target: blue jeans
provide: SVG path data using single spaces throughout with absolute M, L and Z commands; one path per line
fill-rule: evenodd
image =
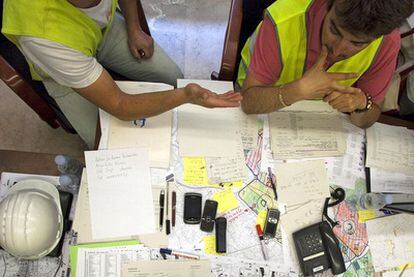
M 168 56 L 159 45 L 154 42 L 154 55 L 149 59 L 136 60 L 129 51 L 127 33 L 124 19 L 121 15 L 117 13 L 114 18 L 112 25 L 97 52 L 97 60 L 106 68 L 116 72 L 134 81 L 139 81 L 158 82 L 176 85 L 176 80 L 184 77 L 181 71 L 178 67 Z M 79 135 L 86 143 L 90 149 L 94 149 L 96 129 L 98 117 L 98 108 L 93 104 L 68 87 L 61 86 L 50 78 L 42 80 L 48 92 L 55 100 L 63 112 Z

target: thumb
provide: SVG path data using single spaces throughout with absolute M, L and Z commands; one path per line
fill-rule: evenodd
M 323 45 L 322 48 L 321 52 L 315 64 L 315 67 L 321 69 L 323 69 L 327 58 L 328 52 L 328 51 L 325 45 Z

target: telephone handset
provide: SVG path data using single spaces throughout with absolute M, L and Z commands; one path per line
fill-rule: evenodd
M 305 276 L 311 276 L 331 268 L 334 275 L 346 272 L 344 261 L 339 247 L 339 243 L 330 226 L 327 221 L 322 221 L 322 222 L 312 225 L 293 233 L 293 237 L 297 254 L 302 271 Z

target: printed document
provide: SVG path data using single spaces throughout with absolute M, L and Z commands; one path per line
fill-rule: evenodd
M 296 204 L 305 202 L 309 200 L 325 198 L 326 197 L 330 197 L 330 194 L 326 168 L 323 160 L 314 160 L 310 161 L 287 163 L 279 164 L 275 165 L 274 171 L 276 176 L 276 186 L 279 202 L 290 206 Z
M 178 127 L 177 138 L 179 145 L 179 150 L 180 156 L 228 157 L 238 157 L 243 154 L 243 147 L 241 135 L 240 112 L 240 108 L 210 109 L 194 105 L 186 104 L 178 107 Z M 204 81 L 200 80 L 177 80 L 178 87 L 184 87 L 187 83 L 195 82 L 212 91 L 218 93 L 223 93 L 233 89 L 231 82 Z
M 118 119 L 111 115 L 108 134 L 108 149 L 133 147 L 137 148 L 146 147 L 150 149 L 149 154 L 150 166 L 153 167 L 169 168 L 170 157 L 172 118 L 172 111 L 168 111 L 157 116 L 145 119 L 145 121 L 137 119 L 136 124 L 132 121 L 123 121 Z M 154 91 L 164 91 L 174 89 L 170 85 L 155 83 L 131 82 L 116 82 L 122 91 L 131 94 L 139 94 Z
M 414 194 L 414 176 L 410 175 L 403 174 L 401 173 L 388 171 L 381 169 L 370 167 L 370 172 L 371 192 L 386 192 L 401 193 L 405 193 Z
M 376 123 L 366 130 L 367 136 L 367 151 L 366 166 L 384 169 L 390 171 L 398 172 L 414 176 L 414 131 L 403 127 L 394 126 L 378 123 Z
M 78 249 L 76 275 L 78 277 L 90 277 L 88 276 L 105 277 L 110 276 L 117 277 L 121 277 L 122 264 L 129 262 L 141 260 L 150 260 L 150 249 L 145 247 L 141 244 L 134 245 L 129 245 L 109 247 L 87 248 L 82 248 L 81 245 Z
M 399 214 L 375 219 L 367 221 L 366 224 L 370 250 L 372 255 L 372 261 L 375 271 L 379 272 L 412 262 L 414 261 L 414 228 L 411 226 L 414 221 L 414 215 L 406 214 Z
M 122 277 L 142 277 L 146 276 L 169 277 L 191 277 L 195 276 L 200 277 L 210 277 L 211 265 L 209 260 L 154 260 L 150 261 L 139 261 L 126 263 L 122 265 Z
M 155 225 L 153 201 L 148 156 L 148 149 L 144 148 L 131 148 L 129 149 L 85 151 L 85 157 L 87 172 L 87 180 L 89 191 L 89 195 L 92 229 L 92 239 L 112 238 L 150 233 L 155 232 Z
M 309 157 L 324 157 L 339 156 L 344 154 L 346 149 L 345 133 L 343 129 L 343 125 L 341 115 L 334 113 L 296 112 L 280 110 L 269 114 L 270 140 L 272 153 L 274 159 L 291 159 Z

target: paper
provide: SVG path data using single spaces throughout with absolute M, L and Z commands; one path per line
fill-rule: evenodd
M 251 150 L 255 148 L 257 146 L 258 132 L 258 120 L 257 115 L 247 115 L 239 109 L 241 120 L 241 135 L 242 139 L 243 149 L 247 150 Z
M 384 192 L 403 193 L 407 193 L 414 194 L 414 176 L 407 175 L 402 173 L 392 172 L 385 170 L 372 167 L 370 169 L 370 174 L 371 192 Z
M 146 119 L 144 127 L 136 126 L 130 121 L 122 121 L 110 115 L 110 120 L 108 136 L 108 149 L 131 147 L 138 148 L 149 148 L 149 158 L 151 167 L 169 168 L 170 155 L 172 119 L 172 111 L 168 111 L 157 116 Z M 121 90 L 129 94 L 137 94 L 149 92 L 172 90 L 172 86 L 164 84 L 122 81 L 117 83 Z
M 95 276 L 104 277 L 108 276 L 121 277 L 121 265 L 126 262 L 141 260 L 150 260 L 150 250 L 142 245 L 136 244 L 134 245 L 128 245 L 105 247 L 94 247 L 92 248 L 79 246 L 77 249 L 77 265 L 75 269 L 76 271 L 76 276 L 81 277 Z
M 239 205 L 238 201 L 233 192 L 231 188 L 227 188 L 214 194 L 212 197 L 212 199 L 218 202 L 218 208 L 217 212 L 220 214 L 234 209 L 238 207 Z
M 276 175 L 276 186 L 279 199 L 280 202 L 288 205 L 292 205 L 314 199 L 319 199 L 327 197 L 330 197 L 330 194 L 326 168 L 323 160 L 312 160 L 314 161 L 309 161 L 290 163 L 277 164 L 274 171 Z
M 141 261 L 126 263 L 122 265 L 122 277 L 144 277 L 148 276 L 167 277 L 191 277 L 195 276 L 200 277 L 209 277 L 211 269 L 210 260 L 164 260 L 162 261 Z
M 184 166 L 184 174 L 183 179 L 184 183 L 188 184 L 199 185 L 208 185 L 208 179 L 206 165 L 206 161 L 204 157 L 185 157 L 183 158 Z
M 82 175 L 81 183 L 77 200 L 75 216 L 73 222 L 72 228 L 77 234 L 77 243 L 81 244 L 103 242 L 112 240 L 125 240 L 136 239 L 146 246 L 158 248 L 163 247 L 168 247 L 168 237 L 165 232 L 161 232 L 156 227 L 156 232 L 149 234 L 145 234 L 137 236 L 126 236 L 114 238 L 93 239 L 92 237 L 90 207 L 86 174 L 86 170 L 85 169 Z M 159 203 L 158 199 L 160 190 L 160 186 L 153 183 L 152 188 L 154 211 L 154 216 L 155 224 L 157 227 L 159 216 Z M 170 191 L 177 189 L 174 185 L 170 187 Z
M 102 248 L 115 247 L 113 248 L 120 247 L 134 245 L 138 245 L 139 243 L 138 241 L 134 240 L 128 240 L 124 241 L 111 242 L 97 243 L 90 244 L 76 245 L 70 245 L 69 248 L 70 262 L 72 270 L 71 275 L 73 276 L 71 277 L 76 277 L 76 273 L 78 258 L 78 252 L 79 248 Z
M 366 167 L 372 167 L 379 168 L 390 171 L 402 173 L 414 176 L 414 131 L 406 128 L 388 125 L 379 123 L 375 123 L 374 125 L 367 129 L 367 150 Z
M 215 255 L 219 253 L 216 252 L 216 239 L 215 235 L 208 235 L 203 238 L 204 244 L 204 252 L 207 254 Z
M 322 157 L 339 156 L 345 153 L 346 146 L 342 121 L 340 115 L 332 113 L 291 112 L 282 111 L 278 111 L 269 114 L 269 119 L 271 148 L 274 159 L 289 159 L 311 157 Z
M 402 270 L 396 271 L 383 272 L 382 275 L 382 277 L 410 277 L 414 276 L 414 268 L 410 268 L 412 269 L 405 269 L 403 273 Z
M 375 210 L 359 210 L 358 213 L 358 222 L 363 223 L 364 223 L 369 220 L 374 219 L 376 217 Z
M 365 137 L 365 131 L 351 123 L 348 116 L 342 116 L 345 130 L 347 134 L 346 145 L 346 152 L 343 156 L 335 157 L 325 158 L 326 166 L 328 170 L 328 175 L 329 183 L 334 185 L 344 187 L 342 188 L 354 189 L 357 179 L 365 179 L 365 172 L 364 157 L 365 153 L 364 149 Z
M 85 153 L 85 157 L 87 172 L 87 179 L 89 190 L 92 230 L 92 235 L 93 239 L 99 239 L 153 233 L 155 230 L 152 193 L 151 188 L 148 155 L 148 149 L 130 149 L 87 151 Z
M 409 263 L 414 261 L 414 230 L 411 225 L 414 221 L 414 215 L 404 214 L 397 214 L 399 215 L 394 215 L 367 221 L 366 224 L 370 250 L 372 255 L 372 261 L 375 271 L 378 272 L 390 269 L 397 266 Z
M 230 182 L 238 180 L 244 180 L 247 176 L 247 169 L 244 160 L 244 156 L 242 155 L 238 157 L 206 157 L 206 166 L 208 179 L 208 183 L 214 184 L 217 183 Z
M 178 127 L 177 138 L 179 145 L 179 150 L 180 156 L 227 157 L 236 157 L 243 153 L 243 148 L 240 128 L 240 108 L 210 109 L 194 105 L 186 104 L 178 107 Z M 231 82 L 203 81 L 196 80 L 197 83 L 217 93 L 223 93 L 233 89 Z M 182 87 L 191 82 L 191 80 L 177 80 L 178 87 Z

